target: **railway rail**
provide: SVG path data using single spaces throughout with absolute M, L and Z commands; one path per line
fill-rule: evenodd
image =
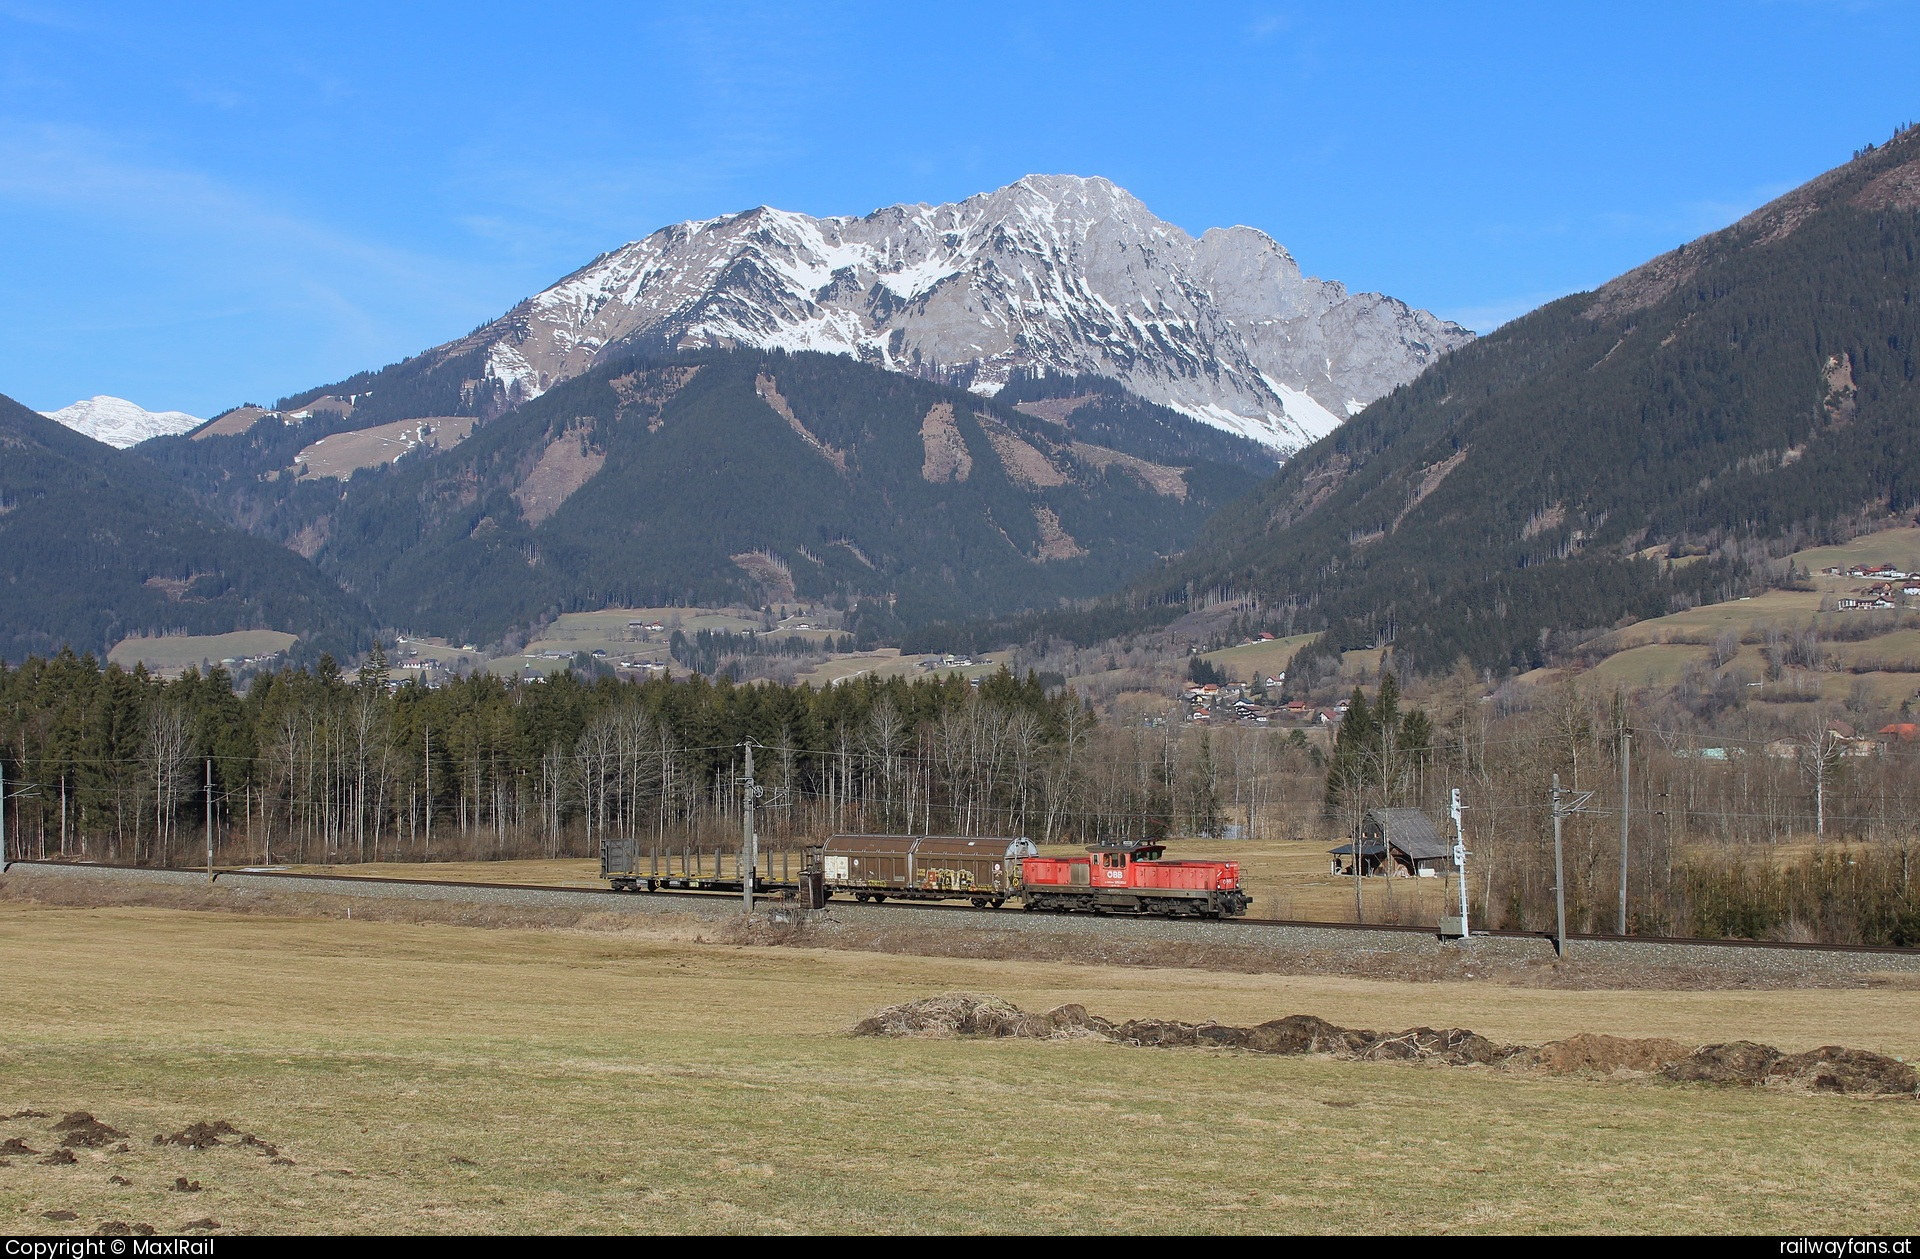
M 739 903 L 738 880 L 708 880 L 716 885 L 703 888 L 666 888 L 642 894 L 608 888 L 327 874 L 236 867 L 214 869 L 212 881 L 326 886 L 326 894 L 349 894 L 356 885 L 445 893 L 466 890 L 613 901 L 654 900 L 732 907 Z M 1920 948 L 1856 944 L 1830 944 L 1747 939 L 1568 933 L 1568 944 L 1721 950 L 1812 955 L 1876 955 L 1920 965 Z M 1242 917 L 1229 920 L 1179 920 L 1181 926 L 1196 930 L 1314 931 L 1363 936 L 1441 939 L 1435 927 L 1399 924 L 1357 923 Z M 970 917 L 981 924 L 1001 923 L 1040 927 L 1067 922 L 1068 916 L 1032 913 L 1016 908 L 979 908 L 971 905 L 921 901 L 874 901 L 857 906 L 860 913 L 904 913 Z M 205 869 L 158 869 L 84 862 L 30 860 L 9 862 L 0 875 L 26 870 L 123 873 L 130 876 L 168 876 L 168 882 L 201 882 L 209 879 Z M 1507 940 L 1552 946 L 1553 934 L 1545 931 L 1474 930 L 1470 940 Z M 1094 924 L 1116 927 L 1157 921 L 1124 916 L 1072 915 L 1075 926 Z M 779 894 L 791 887 L 762 885 L 770 905 L 793 903 Z M 828 903 L 834 909 L 856 908 L 838 897 Z

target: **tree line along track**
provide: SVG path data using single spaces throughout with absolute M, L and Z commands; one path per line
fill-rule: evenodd
M 1349 950 L 1437 955 L 1466 948 L 1484 954 L 1552 960 L 1551 933 L 1519 931 L 1476 931 L 1468 941 L 1443 940 L 1433 928 L 1395 924 L 1363 924 L 1274 919 L 1165 919 L 1130 915 L 1048 914 L 919 901 L 858 904 L 835 898 L 825 912 L 831 921 L 881 925 L 970 923 L 981 930 L 1226 945 L 1269 950 Z M 211 881 L 205 869 L 159 869 L 57 861 L 9 862 L 0 880 L 30 886 L 41 880 L 81 879 L 130 885 L 155 884 L 220 890 L 443 901 L 616 912 L 689 913 L 719 919 L 740 914 L 739 893 L 666 890 L 633 894 L 599 888 L 216 868 Z M 1746 940 L 1569 934 L 1569 960 L 1592 958 L 1657 965 L 1704 966 L 1735 962 L 1747 970 L 1856 973 L 1892 970 L 1920 974 L 1920 948 Z M 793 902 L 769 897 L 760 902 L 770 908 L 792 907 Z

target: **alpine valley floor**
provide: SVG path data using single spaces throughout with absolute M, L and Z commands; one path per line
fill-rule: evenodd
M 1297 1012 L 1367 1027 L 1464 1026 L 1504 1041 L 1537 1041 L 1584 1031 L 1705 1042 L 1749 1038 L 1797 1051 L 1832 1041 L 1909 1057 L 1920 1052 L 1920 986 L 1726 991 L 1591 991 L 969 960 L 719 943 L 711 923 L 595 931 L 503 929 L 0 901 L 0 1116 L 0 1138 L 35 1152 L 0 1155 L 0 1230 L 91 1233 L 106 1223 L 221 1232 L 553 1232 L 1579 1231 L 1908 1232 L 1920 1222 L 1920 1104 L 1896 1101 L 1197 1050 L 1149 1051 L 1091 1042 L 884 1040 L 849 1037 L 850 1025 L 879 1006 L 953 990 L 993 993 L 1033 1010 L 1073 1001 L 1105 1015 L 1253 1022 Z M 49 1164 L 60 1116 L 82 1109 L 127 1135 Z M 155 1145 L 153 1137 L 221 1120 L 266 1144 Z

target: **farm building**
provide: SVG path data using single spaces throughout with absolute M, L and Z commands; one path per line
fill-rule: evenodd
M 1375 809 L 1367 814 L 1358 843 L 1358 857 L 1363 875 L 1383 874 L 1405 876 L 1434 877 L 1453 870 L 1451 846 L 1425 814 L 1415 809 Z M 1331 849 L 1333 874 L 1351 874 L 1355 844 L 1351 842 Z

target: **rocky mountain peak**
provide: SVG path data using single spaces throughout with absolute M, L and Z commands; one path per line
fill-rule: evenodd
M 831 352 L 993 394 L 1018 370 L 1100 375 L 1200 421 L 1253 438 L 1283 455 L 1324 434 L 1369 402 L 1412 378 L 1440 354 L 1471 339 L 1469 331 L 1393 299 L 1305 276 L 1289 252 L 1265 233 L 1249 227 L 1213 228 L 1196 239 L 1105 178 L 1032 174 L 1002 188 L 946 205 L 895 205 L 861 216 L 818 218 L 765 206 L 729 216 L 672 225 L 602 256 L 457 346 L 486 345 L 486 370 L 510 402 L 524 401 L 590 366 L 610 347 L 738 346 Z

